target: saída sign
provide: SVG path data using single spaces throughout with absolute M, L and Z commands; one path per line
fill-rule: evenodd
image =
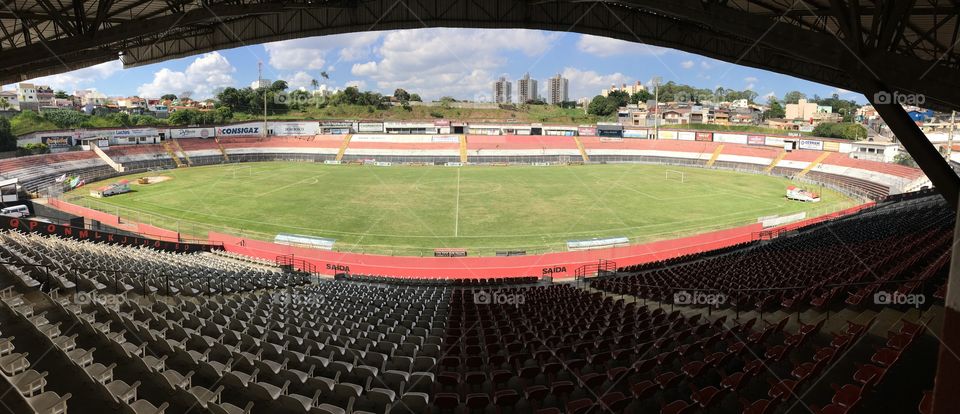
M 15 229 L 25 232 L 36 233 L 96 242 L 130 246 L 143 246 L 173 252 L 190 252 L 209 251 L 218 246 L 204 244 L 184 243 L 129 236 L 66 226 L 18 218 L 1 217 L 0 224 L 4 229 Z

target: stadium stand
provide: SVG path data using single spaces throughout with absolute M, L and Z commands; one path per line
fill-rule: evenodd
M 776 239 L 768 243 L 701 260 L 655 268 L 643 267 L 620 269 L 631 274 L 597 281 L 591 286 L 616 293 L 623 293 L 668 303 L 676 301 L 678 292 L 701 292 L 724 295 L 730 299 L 728 304 L 737 308 L 762 310 L 779 307 L 790 309 L 807 303 L 821 309 L 840 299 L 851 305 L 858 305 L 878 291 L 885 289 L 903 294 L 911 293 L 925 282 L 944 276 L 949 258 L 954 218 L 939 197 L 929 196 L 885 205 L 844 218 L 805 228 L 797 236 Z
M 14 412 L 96 412 L 106 409 L 137 413 L 179 413 L 205 410 L 214 413 L 417 413 L 468 412 L 557 413 L 802 412 L 831 413 L 916 407 L 929 380 L 912 378 L 908 367 L 929 360 L 935 343 L 926 332 L 931 316 L 909 308 L 880 309 L 863 299 L 883 289 L 905 295 L 942 289 L 954 219 L 936 195 L 924 192 L 889 197 L 868 210 L 763 240 L 624 269 L 615 276 L 592 278 L 586 283 L 552 283 L 533 278 L 441 281 L 346 275 L 330 280 L 286 271 L 273 264 L 225 252 L 184 254 L 9 231 L 0 234 L 0 333 L 0 387 L 13 391 L 0 397 Z M 729 295 L 733 299 L 716 308 L 676 303 L 679 289 Z M 891 402 L 890 386 L 902 396 Z
M 177 140 L 192 165 L 208 165 L 221 163 L 294 160 L 322 162 L 334 160 L 344 142 L 342 136 L 317 135 L 286 137 L 239 137 L 221 138 L 219 146 L 215 140 L 197 138 Z M 820 164 L 815 166 L 805 178 L 852 195 L 877 200 L 891 194 L 916 190 L 927 183 L 918 169 L 891 164 L 849 158 L 842 154 L 831 154 Z M 597 137 L 579 137 L 591 162 L 635 162 L 705 167 L 719 144 L 712 142 L 629 139 L 605 141 Z M 466 137 L 467 156 L 471 163 L 538 162 L 579 162 L 582 158 L 575 140 L 570 137 L 550 136 L 494 136 L 473 135 Z M 0 160 L 0 169 L 4 178 L 20 178 L 22 186 L 29 192 L 42 192 L 63 174 L 78 176 L 88 182 L 110 178 L 120 174 L 90 151 L 70 152 Z M 377 142 L 351 141 L 345 149 L 344 162 L 371 159 L 396 163 L 441 163 L 461 161 L 460 146 L 455 143 L 392 141 Z M 111 146 L 104 152 L 124 167 L 126 174 L 178 167 L 160 144 Z M 776 149 L 727 143 L 714 160 L 712 167 L 762 174 L 779 153 Z M 822 153 L 818 151 L 793 151 L 772 170 L 772 174 L 792 177 L 797 175 Z

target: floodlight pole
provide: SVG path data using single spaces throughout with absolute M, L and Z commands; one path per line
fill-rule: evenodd
M 264 88 L 262 77 L 262 61 L 258 61 L 258 87 L 263 89 L 264 94 L 263 111 L 263 129 L 262 138 L 267 138 L 268 131 L 267 110 L 267 96 L 268 88 Z
M 655 103 L 654 108 L 655 116 L 654 120 L 655 126 L 655 134 L 654 139 L 659 139 L 659 125 L 660 121 L 659 108 L 659 85 L 661 81 L 661 77 L 658 76 L 653 78 L 653 80 L 655 91 Z

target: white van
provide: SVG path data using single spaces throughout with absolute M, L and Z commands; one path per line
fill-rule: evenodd
M 24 217 L 28 217 L 30 214 L 28 207 L 25 205 L 16 205 L 18 206 L 7 207 L 0 210 L 0 215 L 18 218 Z

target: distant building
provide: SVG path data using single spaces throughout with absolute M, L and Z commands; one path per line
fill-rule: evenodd
M 549 96 L 549 104 L 560 104 L 569 100 L 569 83 L 567 78 L 563 78 L 561 74 L 557 74 L 556 77 L 551 78 L 548 80 Z
M 90 106 L 101 106 L 110 103 L 110 99 L 105 95 L 93 89 L 86 89 L 88 90 L 75 91 L 74 94 L 80 99 L 80 105 L 85 107 Z
M 55 101 L 55 94 L 54 90 L 50 87 L 45 85 L 36 85 L 36 91 L 37 101 L 40 108 L 51 108 L 55 109 L 58 108 Z
M 772 118 L 766 120 L 767 127 L 782 130 L 795 131 L 800 129 L 798 124 L 794 120 L 790 119 L 784 119 Z
M 0 110 L 16 111 L 20 111 L 20 103 L 17 92 L 13 90 L 0 90 L 0 100 L 4 100 L 8 103 L 6 109 L 0 108 Z
M 747 99 L 739 99 L 732 101 L 730 104 L 730 108 L 737 109 L 742 109 L 749 108 L 749 103 Z
M 512 87 L 511 82 L 506 79 L 506 77 L 501 77 L 500 79 L 494 82 L 493 89 L 493 102 L 500 104 L 507 104 L 512 102 Z
M 645 86 L 639 81 L 636 81 L 634 84 L 630 85 L 623 83 L 619 89 L 615 84 L 608 89 L 603 89 L 600 94 L 605 97 L 609 96 L 611 92 L 621 91 L 626 92 L 629 96 L 646 90 Z
M 518 89 L 518 103 L 522 104 L 530 101 L 537 100 L 538 96 L 537 79 L 531 79 L 529 73 L 526 73 L 523 78 L 517 81 Z
M 37 88 L 34 84 L 28 83 L 18 83 L 16 91 L 17 97 L 21 110 L 29 110 L 38 111 L 40 106 L 37 95 Z
M 805 99 L 801 99 L 795 104 L 787 104 L 785 108 L 785 119 L 817 120 L 831 118 L 833 117 L 828 114 L 832 114 L 832 107 L 819 105 L 817 103 L 809 102 Z
M 147 99 L 147 111 L 154 116 L 158 118 L 166 118 L 169 114 L 169 110 L 168 106 L 164 101 L 157 99 Z
M 142 114 L 146 111 L 147 107 L 147 102 L 145 99 L 137 97 L 129 97 L 127 98 L 119 98 L 116 100 L 117 104 L 121 111 L 124 111 L 131 114 Z

